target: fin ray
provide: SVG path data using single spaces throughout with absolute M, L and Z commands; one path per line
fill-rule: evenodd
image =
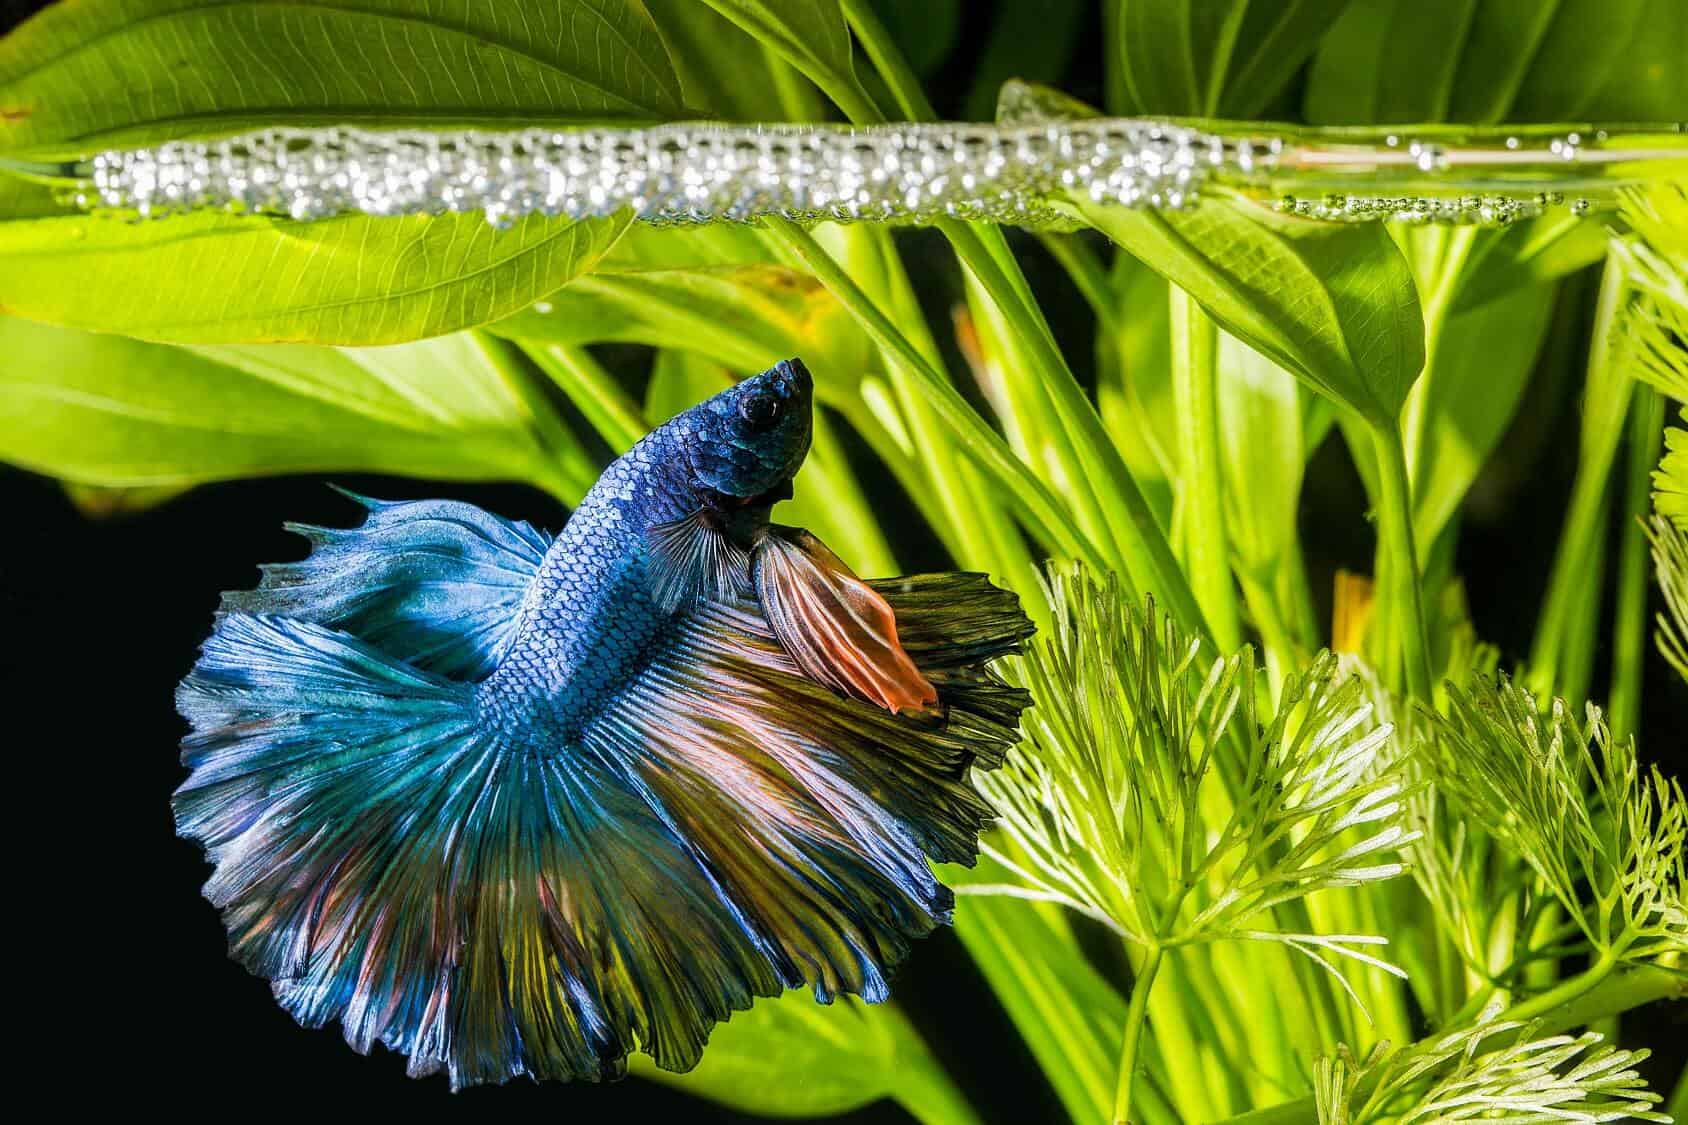
M 809 532 L 775 526 L 757 545 L 754 562 L 755 588 L 769 622 L 784 648 L 810 677 L 840 692 L 895 712 L 932 710 L 939 695 L 899 642 L 896 615 L 883 597 L 869 584 L 858 578 L 835 554 Z
M 465 502 L 438 500 L 391 503 L 345 493 L 369 512 L 361 527 L 346 529 L 287 524 L 313 544 L 311 554 L 302 561 L 267 565 L 257 589 L 225 593 L 219 612 L 285 616 L 351 632 L 397 658 L 452 678 L 475 679 L 489 672 L 513 629 L 519 605 L 550 545 L 551 537 L 523 522 L 505 520 Z

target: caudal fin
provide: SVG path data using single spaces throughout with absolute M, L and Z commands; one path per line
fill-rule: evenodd
M 475 802 L 495 751 L 474 730 L 471 689 L 394 660 L 356 638 L 311 623 L 238 613 L 224 615 L 178 694 L 178 708 L 192 726 L 181 756 L 192 772 L 173 799 L 179 834 L 201 842 L 216 870 L 203 890 L 223 912 L 233 958 L 272 982 L 278 1000 L 302 1022 L 313 1027 L 342 1017 L 348 1040 L 362 1051 L 378 1040 L 408 1052 L 445 1033 L 450 976 L 437 970 L 456 957 L 454 920 L 436 910 L 441 888 L 452 878 L 451 843 Z

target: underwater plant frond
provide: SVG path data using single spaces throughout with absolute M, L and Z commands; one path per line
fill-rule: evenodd
M 1665 429 L 1665 453 L 1658 468 L 1652 474 L 1654 490 L 1653 500 L 1656 512 L 1673 523 L 1679 534 L 1688 533 L 1688 430 L 1673 426 Z M 1684 421 L 1688 421 L 1688 407 L 1681 414 Z
M 1620 320 L 1615 337 L 1619 360 L 1636 376 L 1680 403 L 1688 403 L 1688 232 L 1688 181 L 1662 181 L 1643 191 L 1624 192 L 1620 211 L 1633 234 L 1612 240 L 1612 251 L 1622 263 L 1632 296 Z
M 1613 739 L 1598 708 L 1589 705 L 1585 722 L 1579 724 L 1561 699 L 1541 714 L 1532 695 L 1505 676 L 1450 690 L 1447 714 L 1436 719 L 1434 776 L 1439 789 L 1467 816 L 1526 861 L 1597 951 L 1635 960 L 1688 947 L 1688 912 L 1683 899 L 1688 813 L 1680 783 L 1638 763 L 1633 739 Z
M 1393 877 L 1405 870 L 1396 853 L 1415 835 L 1400 822 L 1406 784 L 1396 755 L 1388 748 L 1392 728 L 1377 723 L 1357 681 L 1341 677 L 1337 657 L 1326 652 L 1286 684 L 1277 714 L 1265 722 L 1256 714 L 1256 672 L 1251 650 L 1204 664 L 1199 647 L 1152 605 L 1136 605 L 1113 578 L 1099 578 L 1082 569 L 1052 569 L 1047 582 L 1055 624 L 1049 636 L 1031 645 L 1020 666 L 1039 707 L 1025 720 L 1025 739 L 998 772 L 981 777 L 980 785 L 1000 813 L 1001 843 L 983 845 L 1020 881 L 1017 887 L 970 888 L 1058 902 L 1104 922 L 1130 940 L 1183 943 L 1230 939 L 1275 941 L 1331 967 L 1331 958 L 1346 958 L 1396 971 L 1365 951 L 1385 939 L 1367 934 L 1326 935 L 1278 931 L 1265 921 L 1270 908 L 1322 889 L 1354 886 Z
M 1688 528 L 1655 513 L 1647 529 L 1655 571 L 1665 603 L 1665 610 L 1656 615 L 1657 631 L 1655 639 L 1659 651 L 1683 680 L 1688 683 Z
M 1650 1055 L 1646 1050 L 1629 1051 L 1605 1045 L 1600 1034 L 1538 1036 L 1536 1026 L 1489 1018 L 1469 1029 L 1426 1041 L 1409 1050 L 1392 1052 L 1382 1043 L 1363 1061 L 1356 1061 L 1344 1045 L 1314 1065 L 1314 1094 L 1320 1125 L 1363 1125 L 1383 1119 L 1413 1125 L 1473 1120 L 1509 1122 L 1515 1125 L 1564 1121 L 1603 1122 L 1631 1119 L 1668 1124 L 1670 1117 L 1653 1109 L 1662 1097 L 1650 1089 L 1636 1067 Z

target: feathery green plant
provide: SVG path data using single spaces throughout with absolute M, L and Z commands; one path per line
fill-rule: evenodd
M 979 13 L 946 0 L 528 0 L 514 21 L 504 5 L 346 0 L 303 19 L 299 5 L 95 0 L 51 6 L 0 41 L 0 458 L 60 480 L 87 509 L 135 511 L 204 483 L 291 472 L 384 472 L 449 481 L 522 480 L 568 505 L 651 424 L 785 355 L 809 361 L 822 410 L 791 514 L 865 573 L 901 570 L 924 544 L 1017 590 L 1043 632 L 1006 671 L 1034 693 L 1023 745 L 978 784 L 1001 813 L 976 871 L 953 870 L 959 936 L 1073 1122 L 1085 1123 L 1666 1120 L 1637 1070 L 1647 1052 L 1601 1044 L 1617 1015 L 1687 991 L 1682 786 L 1639 756 L 1649 633 L 1681 690 L 1688 681 L 1688 431 L 1661 421 L 1688 403 L 1688 169 L 1662 160 L 1617 209 L 1466 226 L 1317 222 L 1219 188 L 1188 210 L 1133 211 L 1074 194 L 1044 201 L 1068 226 L 1024 237 L 955 217 L 915 241 L 874 223 L 665 226 L 535 215 L 498 230 L 474 214 L 312 220 L 215 213 L 137 224 L 83 214 L 41 181 L 39 170 L 104 149 L 352 119 L 371 127 L 934 120 L 927 84 Z M 1054 0 L 994 13 L 961 106 L 999 103 L 1016 120 L 1097 112 L 1056 92 L 1080 49 L 1100 53 L 1106 112 L 1390 127 L 1655 121 L 1668 139 L 1688 110 L 1675 0 L 1569 0 L 1535 9 L 1486 0 Z M 928 1125 L 976 1122 L 968 1071 L 947 1071 L 899 1008 L 786 998 L 729 1020 L 690 1076 L 640 1073 L 751 1113 L 821 1116 L 889 1097 Z M 1467 525 L 1542 484 L 1542 418 L 1576 411 L 1575 471 L 1527 662 L 1481 642 L 1458 577 Z M 1340 580 L 1332 628 L 1319 619 L 1321 519 L 1376 532 L 1369 573 Z M 1311 493 L 1346 451 L 1366 496 L 1339 516 Z M 880 498 L 892 490 L 925 527 L 910 535 Z

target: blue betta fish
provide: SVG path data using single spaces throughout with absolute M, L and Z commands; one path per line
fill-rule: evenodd
M 271 982 L 278 1001 L 306 1027 L 337 1021 L 359 1052 L 378 1042 L 407 1055 L 412 1076 L 446 1071 L 454 1088 L 518 1077 L 603 1080 L 622 1076 L 633 1049 L 678 1072 L 696 1065 L 713 1024 L 763 998 L 806 983 L 822 1003 L 843 992 L 883 1000 L 888 972 L 953 906 L 927 861 L 971 863 L 988 813 L 968 770 L 995 766 L 1015 740 L 1026 696 L 987 669 L 1032 632 L 1015 598 L 980 575 L 950 573 L 863 582 L 809 533 L 769 523 L 772 504 L 786 497 L 811 440 L 812 377 L 793 359 L 719 394 L 659 427 L 608 468 L 555 539 L 458 501 L 372 502 L 359 529 L 299 528 L 314 547 L 305 561 L 268 566 L 257 590 L 225 594 L 215 629 L 178 692 L 189 776 L 173 799 L 179 832 L 202 843 L 215 870 L 204 893 L 223 912 L 233 957 Z

